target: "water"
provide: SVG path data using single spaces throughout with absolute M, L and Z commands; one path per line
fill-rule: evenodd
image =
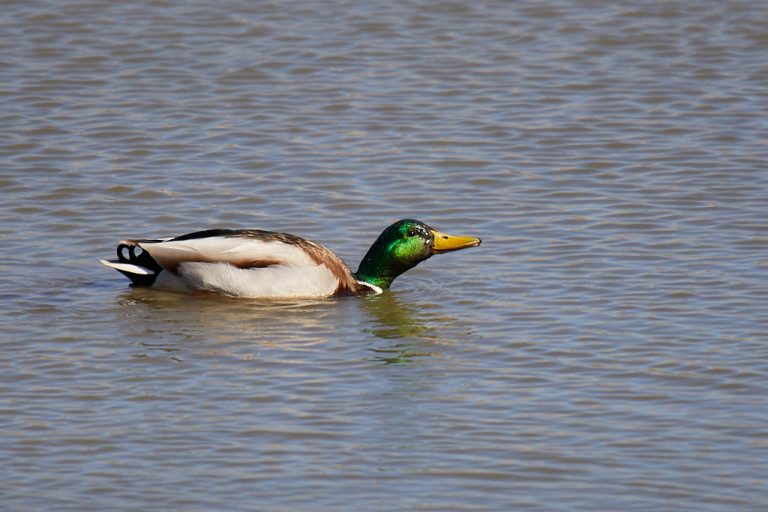
M 768 115 L 768 3 L 735 1 L 671 3 L 517 2 L 169 2 L 7 2 L 0 20 L 0 284 L 2 349 L 0 353 L 0 494 L 4 510 L 764 510 L 768 497 L 768 227 Z M 391 292 L 377 297 L 278 303 L 184 296 L 129 288 L 123 276 L 97 265 L 122 237 L 168 236 L 211 227 L 280 229 L 323 242 L 354 267 L 383 226 L 401 217 L 417 217 L 447 232 L 482 237 L 480 248 L 435 257 L 397 280 Z

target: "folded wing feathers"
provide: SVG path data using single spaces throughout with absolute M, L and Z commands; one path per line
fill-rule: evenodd
M 228 263 L 239 268 L 263 267 L 277 265 L 296 266 L 309 265 L 313 262 L 306 252 L 297 246 L 277 241 L 265 241 L 235 237 L 211 237 L 207 238 L 157 243 L 139 243 L 140 247 L 151 255 L 164 268 L 172 272 L 176 271 L 181 263 L 188 262 L 212 262 Z

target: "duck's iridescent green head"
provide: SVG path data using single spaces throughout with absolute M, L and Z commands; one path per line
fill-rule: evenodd
M 373 244 L 361 262 L 354 277 L 383 289 L 387 289 L 395 278 L 435 254 L 457 250 L 480 245 L 481 240 L 475 237 L 453 236 L 442 233 L 419 221 L 411 219 L 405 219 L 394 223 L 385 229 Z

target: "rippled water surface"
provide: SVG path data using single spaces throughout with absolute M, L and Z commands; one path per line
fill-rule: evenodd
M 0 19 L 0 457 L 2 510 L 765 510 L 768 492 L 768 3 L 743 1 L 703 2 L 272 2 L 54 2 L 5 2 Z M 212 227 L 279 229 L 324 242 L 354 267 L 383 226 L 401 217 L 417 217 L 447 232 L 480 236 L 483 246 L 434 258 L 400 278 L 390 292 L 375 297 L 279 303 L 177 295 L 130 288 L 120 274 L 97 265 L 121 238 L 175 235 Z

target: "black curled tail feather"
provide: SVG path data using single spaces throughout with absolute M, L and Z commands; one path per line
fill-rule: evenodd
M 155 281 L 159 273 L 164 269 L 153 259 L 149 253 L 141 248 L 136 241 L 126 241 L 120 243 L 116 249 L 118 261 L 122 263 L 128 263 L 134 265 L 139 266 L 151 271 L 152 275 L 141 274 L 137 274 L 117 269 L 119 271 L 131 280 L 133 285 L 140 286 L 151 286 Z
M 119 262 L 128 263 L 140 266 L 150 270 L 158 274 L 163 268 L 151 257 L 149 253 L 141 248 L 136 242 L 131 241 L 129 242 L 122 242 L 117 247 L 117 255 Z

